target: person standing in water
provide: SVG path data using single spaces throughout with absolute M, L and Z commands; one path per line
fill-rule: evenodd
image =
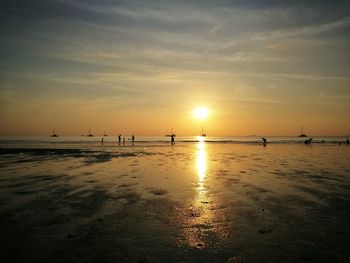
M 121 135 L 119 135 L 118 138 L 118 144 L 122 143 L 121 142 Z
M 175 143 L 175 134 L 171 134 L 171 144 L 174 145 Z
M 101 146 L 103 146 L 104 140 L 103 136 L 101 139 Z
M 135 140 L 135 136 L 133 134 L 131 138 L 132 140 L 133 143 Z
M 311 142 L 313 138 L 311 138 L 309 139 L 304 141 L 304 144 L 308 145 L 312 143 Z

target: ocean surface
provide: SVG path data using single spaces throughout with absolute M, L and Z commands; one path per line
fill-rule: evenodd
M 123 136 L 119 145 L 118 143 L 118 138 L 115 136 L 96 136 L 92 137 L 80 136 L 62 136 L 58 137 L 40 136 L 0 136 L 0 148 L 52 148 L 56 149 L 69 148 L 88 149 L 98 147 L 101 151 L 102 139 L 103 137 L 103 145 L 107 151 L 109 147 L 122 146 L 158 146 L 170 144 L 170 138 L 165 136 L 144 136 L 136 137 L 133 144 L 130 137 L 125 137 L 125 145 L 123 142 Z M 220 137 L 210 136 L 206 137 L 194 136 L 178 136 L 175 138 L 176 144 L 185 144 L 194 143 L 200 141 L 204 141 L 208 143 L 243 144 L 261 144 L 262 140 L 260 136 L 240 136 Z M 302 138 L 298 137 L 282 136 L 271 136 L 266 138 L 268 143 L 277 144 L 302 144 L 307 139 L 312 137 L 306 137 Z M 333 144 L 346 143 L 347 137 L 330 137 L 325 136 L 321 137 L 313 137 L 312 142 L 318 144 L 322 143 L 327 144 Z

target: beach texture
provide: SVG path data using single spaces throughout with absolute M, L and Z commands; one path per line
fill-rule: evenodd
M 350 146 L 331 144 L 304 145 L 300 144 L 271 144 L 264 147 L 260 144 L 238 144 L 193 142 L 189 143 L 179 143 L 173 146 L 166 144 L 140 144 L 89 149 L 59 148 L 42 149 L 36 148 L 0 149 L 0 232 L 1 262 L 350 262 Z

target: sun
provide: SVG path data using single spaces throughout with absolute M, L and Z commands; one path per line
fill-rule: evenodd
M 208 114 L 208 112 L 209 112 L 207 108 L 203 107 L 199 107 L 195 109 L 194 112 L 194 116 L 198 119 L 202 120 L 207 118 Z

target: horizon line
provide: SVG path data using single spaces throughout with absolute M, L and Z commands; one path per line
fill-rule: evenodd
M 211 135 L 209 136 L 205 136 L 208 137 L 299 137 L 299 135 Z M 0 135 L 0 137 L 50 137 L 49 133 L 48 135 L 44 134 L 46 135 Z M 314 134 L 312 135 L 306 135 L 306 137 L 350 137 L 350 134 L 338 135 L 320 135 Z M 144 137 L 164 137 L 168 136 L 164 134 L 160 135 L 139 135 L 130 133 L 126 135 L 120 134 L 125 137 L 135 135 L 133 136 Z M 86 135 L 57 135 L 60 137 L 89 137 Z M 110 135 L 104 136 L 103 134 L 101 135 L 93 135 L 93 137 L 118 137 L 119 134 L 114 135 Z M 175 136 L 182 137 L 200 137 L 200 135 L 177 135 Z

